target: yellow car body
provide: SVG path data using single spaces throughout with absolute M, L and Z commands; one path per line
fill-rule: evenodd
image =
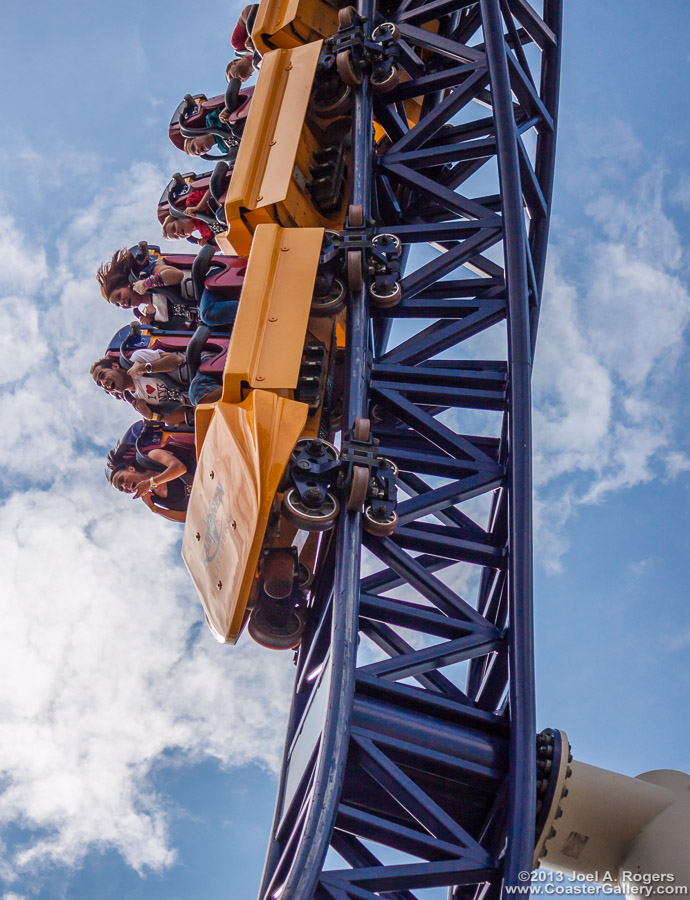
M 334 34 L 338 27 L 337 9 L 325 0 L 263 0 L 259 6 L 252 30 L 252 40 L 256 49 L 263 56 L 273 49 L 290 49 Z
M 196 407 L 196 441 L 198 462 L 185 525 L 182 554 L 202 602 L 210 628 L 219 641 L 235 643 L 248 619 L 260 556 L 271 523 L 271 545 L 290 546 L 296 530 L 284 523 L 278 536 L 274 532 L 280 517 L 280 481 L 298 438 L 317 435 L 321 408 L 311 413 L 307 404 L 294 400 L 305 342 L 316 337 L 329 342 L 334 330 L 331 319 L 310 319 L 313 287 L 323 238 L 323 229 L 285 229 L 275 225 L 260 225 L 255 232 L 244 285 L 224 369 L 222 398 L 216 403 Z
M 273 222 L 288 227 L 321 227 L 339 230 L 344 220 L 348 190 L 343 190 L 342 207 L 330 215 L 324 215 L 315 208 L 307 189 L 314 152 L 321 147 L 307 119 L 308 107 L 323 41 L 316 41 L 293 49 L 272 51 L 264 57 L 225 201 L 227 231 L 216 237 L 222 252 L 247 257 L 251 247 L 253 234 L 258 225 Z

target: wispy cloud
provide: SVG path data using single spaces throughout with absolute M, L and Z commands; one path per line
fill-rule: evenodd
M 683 269 L 684 249 L 669 210 L 670 200 L 666 187 L 673 180 L 657 161 L 647 162 L 636 139 L 620 124 L 612 129 L 617 140 L 593 138 L 578 189 L 585 200 L 586 221 L 571 233 L 562 221 L 556 229 L 557 241 L 551 252 L 534 379 L 535 478 L 540 539 L 545 559 L 556 565 L 565 547 L 563 525 L 580 504 L 600 501 L 607 493 L 650 481 L 656 477 L 675 477 L 690 466 L 677 422 L 683 418 L 685 401 L 676 388 L 687 375 L 687 354 L 684 335 L 690 320 L 690 295 Z

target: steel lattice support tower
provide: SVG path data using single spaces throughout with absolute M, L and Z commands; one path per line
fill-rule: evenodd
M 260 897 L 288 900 L 372 900 L 382 893 L 393 900 L 414 900 L 416 889 L 446 886 L 458 897 L 495 896 L 532 866 L 536 769 L 533 654 L 530 377 L 541 298 L 552 189 L 560 54 L 561 0 L 545 0 L 539 12 L 526 0 L 403 0 L 384 17 L 372 0 L 358 0 L 366 34 L 386 20 L 397 25 L 399 62 L 406 75 L 390 93 L 375 93 L 367 77 L 355 91 L 350 172 L 351 204 L 362 207 L 366 233 L 397 235 L 407 260 L 399 306 L 371 307 L 367 283 L 348 298 L 345 429 L 359 416 L 371 417 L 381 454 L 397 463 L 402 492 L 397 531 L 387 538 L 363 533 L 360 514 L 345 511 L 322 556 L 311 624 L 301 644 L 278 798 Z M 478 359 L 471 339 L 491 336 L 505 348 L 502 358 Z M 479 411 L 493 413 L 499 424 L 491 435 L 470 433 Z M 490 512 L 481 525 L 469 501 L 490 497 Z M 373 146 L 373 120 L 384 128 L 388 139 Z M 421 97 L 415 118 L 402 102 Z M 463 688 L 451 671 L 460 665 L 466 669 Z

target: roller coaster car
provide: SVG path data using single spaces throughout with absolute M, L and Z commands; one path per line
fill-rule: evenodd
M 251 36 L 255 47 L 262 56 L 275 49 L 290 49 L 332 35 L 338 28 L 338 10 L 330 3 L 325 0 L 264 0 L 260 4 L 252 27 Z
M 345 298 L 340 262 L 322 228 L 284 229 L 274 225 L 259 225 L 254 236 L 245 282 L 224 369 L 222 398 L 216 403 L 196 407 L 197 470 L 191 494 L 183 542 L 183 556 L 203 604 L 210 629 L 218 641 L 235 643 L 245 626 L 258 644 L 275 649 L 293 648 L 299 643 L 306 621 L 306 591 L 322 551 L 319 534 L 333 528 L 339 512 L 339 495 L 353 511 L 365 505 L 365 518 L 378 533 L 389 533 L 395 526 L 395 467 L 378 455 L 365 423 L 360 423 L 340 454 L 328 439 L 340 428 L 333 414 L 338 402 L 339 352 L 345 341 L 339 318 Z
M 182 218 L 186 216 L 185 207 L 186 200 L 192 193 L 200 190 L 204 192 L 210 190 L 209 212 L 196 212 L 194 218 L 206 223 L 214 234 L 226 230 L 224 203 L 233 167 L 221 159 L 216 165 L 213 171 L 197 175 L 193 172 L 184 174 L 175 173 L 163 192 L 158 204 L 157 215 L 161 225 L 169 215 Z
M 314 89 L 317 70 L 322 61 L 323 40 L 292 49 L 271 51 L 264 56 L 225 202 L 227 232 L 217 236 L 218 244 L 225 252 L 248 256 L 255 228 L 261 224 L 273 223 L 286 227 L 298 226 L 340 229 L 344 220 L 347 199 L 350 123 L 348 90 L 339 79 L 327 82 L 325 100 L 319 78 Z M 311 102 L 313 96 L 321 102 Z
M 204 160 L 225 160 L 231 163 L 235 159 L 251 104 L 255 87 L 242 88 L 238 79 L 232 79 L 225 94 L 208 100 L 204 94 L 195 95 L 187 94 L 174 112 L 169 127 L 169 138 L 177 149 L 184 150 L 184 139 L 210 134 L 218 138 L 225 147 L 225 151 L 201 155 Z M 227 124 L 207 125 L 207 116 L 221 112 L 224 108 L 229 110 L 230 115 Z
M 338 466 L 336 450 L 317 436 L 332 429 L 322 405 L 331 389 L 337 346 L 335 316 L 313 315 L 313 290 L 321 255 L 323 229 L 282 229 L 271 224 L 257 228 L 223 376 L 223 396 L 217 404 L 197 407 L 196 424 L 198 463 L 183 540 L 183 556 L 201 599 L 211 631 L 219 641 L 235 643 L 248 621 L 251 635 L 262 644 L 275 648 L 291 648 L 299 642 L 305 622 L 304 590 L 312 569 L 319 534 L 295 542 L 297 530 L 281 513 L 285 469 L 300 439 L 305 438 L 322 456 L 321 500 L 305 513 L 316 532 L 331 527 L 338 512 L 338 502 L 328 490 L 328 470 Z

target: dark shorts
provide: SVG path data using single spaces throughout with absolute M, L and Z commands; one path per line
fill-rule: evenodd
M 189 398 L 193 406 L 195 406 L 204 401 L 204 397 L 211 392 L 221 387 L 221 382 L 213 376 L 206 374 L 197 373 L 190 384 L 189 393 Z

